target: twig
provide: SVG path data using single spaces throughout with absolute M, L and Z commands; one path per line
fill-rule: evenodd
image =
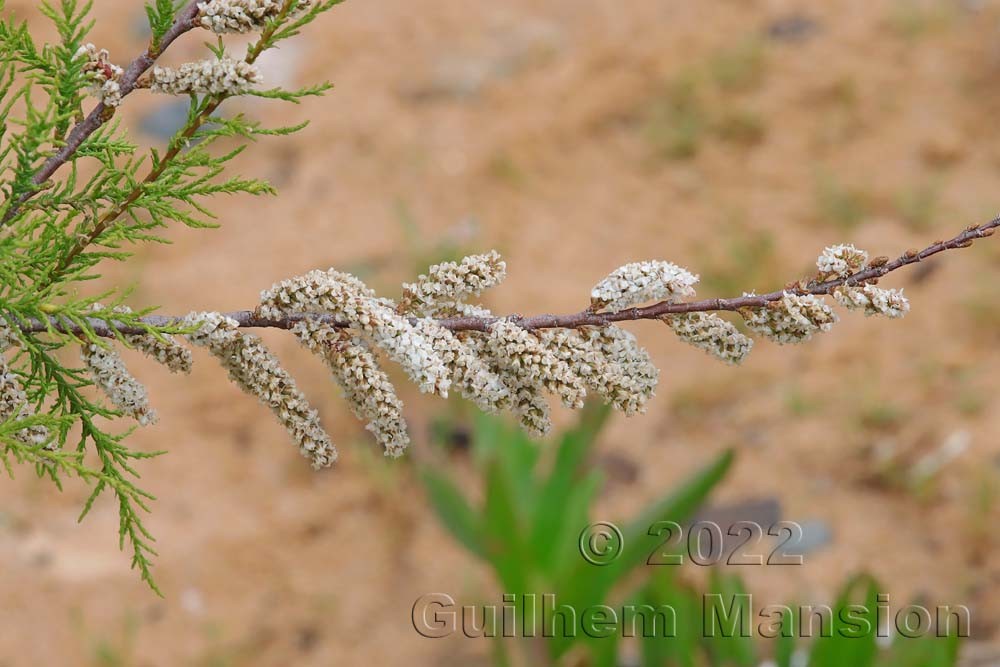
M 183 128 L 178 136 L 173 139 L 167 151 L 141 182 L 136 185 L 123 201 L 113 207 L 100 217 L 89 231 L 79 233 L 75 244 L 60 260 L 46 279 L 44 286 L 50 285 L 58 281 L 76 258 L 94 242 L 139 199 L 147 186 L 157 181 L 197 132 L 228 97 L 225 93 L 210 97 L 197 115 Z M 291 6 L 291 2 L 287 0 L 277 21 L 263 31 L 258 39 L 248 49 L 245 62 L 253 65 L 260 56 L 280 24 L 280 19 L 286 15 Z M 191 23 L 198 12 L 197 3 L 193 2 L 177 20 L 174 27 L 186 17 L 189 9 L 193 6 L 194 12 L 187 20 Z M 136 85 L 133 79 L 132 88 Z
M 661 302 L 645 307 L 628 309 L 616 312 L 595 312 L 589 309 L 570 314 L 558 315 L 512 316 L 524 329 L 575 328 L 587 326 L 606 326 L 615 322 L 657 319 L 669 314 L 717 311 L 738 311 L 745 308 L 759 308 L 782 298 L 785 291 L 801 294 L 826 295 L 841 285 L 857 285 L 881 278 L 887 274 L 945 251 L 969 247 L 975 240 L 991 236 L 1000 225 L 1000 216 L 984 224 L 970 227 L 947 241 L 938 241 L 919 251 L 909 250 L 895 260 L 876 259 L 869 267 L 848 277 L 819 282 L 790 285 L 786 289 L 763 294 L 685 302 Z M 266 328 L 289 329 L 303 319 L 314 319 L 332 326 L 346 328 L 350 324 L 327 314 L 291 314 L 279 319 L 262 317 L 256 310 L 240 310 L 223 314 L 237 322 L 240 328 Z M 452 317 L 437 320 L 442 326 L 453 331 L 486 331 L 498 317 Z M 112 337 L 116 334 L 144 334 L 146 329 L 93 318 L 87 318 L 97 336 Z M 65 333 L 82 333 L 79 327 L 62 321 L 53 315 L 48 323 L 36 320 L 26 322 L 21 329 L 27 333 L 39 333 L 52 329 Z M 143 323 L 154 328 L 182 327 L 182 318 L 174 316 L 153 315 L 140 318 Z
M 124 200 L 110 209 L 97 220 L 89 231 L 79 233 L 76 242 L 62 257 L 47 277 L 43 286 L 48 286 L 58 281 L 79 255 L 99 237 L 139 199 L 146 187 L 155 182 L 164 172 L 198 130 L 223 102 L 226 97 L 218 96 L 209 101 L 199 114 L 185 127 L 163 156 L 158 165 L 152 168 L 143 180 L 134 187 Z
M 45 188 L 41 187 L 67 162 L 85 141 L 114 115 L 115 107 L 107 107 L 102 100 L 86 118 L 75 126 L 67 137 L 64 145 L 42 165 L 32 178 L 32 182 L 35 188 L 18 196 L 8 207 L 0 221 L 0 227 L 6 225 L 18 212 L 23 204 Z M 127 67 L 120 82 L 121 97 L 124 97 L 133 91 L 139 78 L 149 69 L 170 44 L 183 34 L 195 27 L 199 0 L 192 0 L 178 15 L 172 25 L 155 46 L 151 44 L 144 53 L 135 58 Z

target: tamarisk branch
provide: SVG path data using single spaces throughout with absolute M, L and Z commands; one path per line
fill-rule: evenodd
M 76 152 L 89 137 L 112 118 L 115 111 L 114 107 L 108 106 L 102 99 L 87 116 L 72 129 L 61 148 L 44 162 L 31 180 L 35 188 L 21 194 L 10 202 L 0 221 L 0 226 L 5 225 L 16 216 L 22 205 L 42 190 L 44 185 Z M 177 16 L 172 26 L 156 44 L 150 44 L 146 51 L 132 60 L 125 70 L 120 82 L 120 96 L 124 97 L 134 90 L 139 79 L 177 38 L 194 28 L 199 11 L 199 0 L 192 0 Z
M 750 308 L 760 308 L 779 300 L 787 293 L 803 295 L 829 295 L 837 287 L 867 284 L 903 267 L 922 261 L 942 252 L 969 247 L 976 240 L 992 236 L 1000 223 L 999 216 L 986 223 L 971 226 L 950 239 L 933 243 L 922 250 L 909 250 L 894 260 L 876 258 L 865 268 L 848 276 L 822 281 L 809 281 L 790 284 L 785 289 L 763 294 L 682 302 L 662 301 L 646 307 L 630 308 L 614 312 L 599 312 L 591 308 L 571 314 L 542 314 L 531 316 L 514 315 L 509 317 L 524 329 L 574 329 L 590 326 L 603 327 L 616 322 L 659 319 L 674 314 L 721 311 L 737 311 Z M 307 320 L 345 329 L 351 325 L 328 314 L 316 313 L 290 313 L 277 318 L 264 316 L 256 309 L 229 312 L 222 315 L 236 321 L 240 328 L 261 328 L 292 329 L 297 323 Z M 488 331 L 491 325 L 504 317 L 463 316 L 439 318 L 438 324 L 452 331 Z M 20 329 L 26 333 L 39 333 L 51 330 L 67 333 L 81 333 L 80 327 L 67 323 L 54 314 L 48 322 L 36 320 L 25 322 Z M 94 332 L 99 336 L 132 335 L 146 333 L 141 327 L 120 325 L 101 319 L 88 318 Z M 141 317 L 142 322 L 152 327 L 162 328 L 182 325 L 183 317 L 160 315 Z

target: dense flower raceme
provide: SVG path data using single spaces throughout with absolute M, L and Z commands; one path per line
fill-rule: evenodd
M 574 409 L 582 408 L 586 390 L 582 379 L 573 372 L 568 364 L 557 356 L 545 343 L 543 339 L 521 327 L 511 320 L 499 319 L 490 326 L 487 347 L 493 358 L 502 361 L 505 373 L 515 384 L 542 387 L 559 396 L 565 406 Z
M 170 334 L 153 334 L 124 334 L 123 338 L 127 344 L 175 373 L 190 373 L 193 362 L 191 351 Z M 131 309 L 126 306 L 117 306 L 109 310 L 100 304 L 96 303 L 91 306 L 91 311 L 94 315 L 114 321 L 115 314 L 132 314 Z
M 430 338 L 383 300 L 378 298 L 355 277 L 331 269 L 327 271 L 313 271 L 302 276 L 280 282 L 261 294 L 261 314 L 278 319 L 286 313 L 328 313 L 344 318 L 368 337 L 391 358 L 402 366 L 421 391 L 447 397 L 451 382 L 451 374 Z
M 293 379 L 258 337 L 239 331 L 237 322 L 216 313 L 189 313 L 185 324 L 198 328 L 187 337 L 192 343 L 206 348 L 219 359 L 233 381 L 242 389 L 270 408 L 298 445 L 303 456 L 311 460 L 314 468 L 328 467 L 337 459 L 337 450 L 320 424 L 317 411 L 311 407 Z
M 176 95 L 204 94 L 221 95 L 238 95 L 247 93 L 256 84 L 261 82 L 262 78 L 257 67 L 242 60 L 236 60 L 225 56 L 219 59 L 185 63 L 176 69 L 167 67 L 154 67 L 143 84 L 154 92 Z
M 0 425 L 12 419 L 22 420 L 36 415 L 34 408 L 29 402 L 18 375 L 11 370 L 4 354 L 11 346 L 17 344 L 17 335 L 3 318 L 0 318 Z M 18 430 L 14 435 L 18 441 L 31 445 L 39 445 L 49 449 L 58 448 L 58 443 L 54 440 L 46 427 L 41 425 L 33 425 Z
M 155 423 L 157 414 L 150 406 L 145 387 L 128 371 L 124 361 L 110 344 L 100 344 L 85 340 L 82 345 L 81 358 L 94 383 L 109 399 L 115 408 L 144 425 Z M 169 334 L 129 334 L 121 336 L 126 344 L 168 368 L 171 372 L 189 373 L 192 365 L 192 356 L 190 351 Z M 92 304 L 91 315 L 114 323 L 116 316 L 132 313 L 128 307 L 120 306 L 107 310 L 100 304 Z
M 663 261 L 647 261 L 628 264 L 617 269 L 592 288 L 591 297 L 592 308 L 619 311 L 645 302 L 662 300 L 673 301 L 694 295 L 694 287 L 699 277 L 672 263 Z
M 113 348 L 100 345 L 96 343 L 87 342 L 82 346 L 81 357 L 95 385 L 102 390 L 117 409 L 144 425 L 156 422 L 157 416 L 154 410 L 150 407 L 145 387 L 129 373 L 122 359 Z
M 817 266 L 819 277 L 824 278 L 844 278 L 866 267 L 869 261 L 868 253 L 849 244 L 842 244 L 826 248 L 817 260 Z
M 659 371 L 653 364 L 647 352 L 639 346 L 634 336 L 620 327 L 609 326 L 604 328 L 588 327 L 578 330 L 546 330 L 540 334 L 548 348 L 570 367 L 571 371 L 580 377 L 588 387 L 617 409 L 629 416 L 644 411 L 646 402 L 652 397 L 659 378 Z
M 79 58 L 86 58 L 82 69 L 91 81 L 90 92 L 96 96 L 106 105 L 110 107 L 117 107 L 121 102 L 121 88 L 120 83 L 124 72 L 122 68 L 110 62 L 109 52 L 105 49 L 98 50 L 93 44 L 88 43 L 80 47 L 75 56 Z
M 383 446 L 387 455 L 398 457 L 403 453 L 409 442 L 406 424 L 402 414 L 402 404 L 386 373 L 380 368 L 374 355 L 363 340 L 344 331 L 312 321 L 305 320 L 296 324 L 293 330 L 305 346 L 323 359 L 342 388 L 352 410 L 358 418 L 368 421 L 367 429 L 373 433 L 377 442 Z
M 511 411 L 529 433 L 543 434 L 550 430 L 549 393 L 571 409 L 581 407 L 589 390 L 627 415 L 643 412 L 657 385 L 660 373 L 632 334 L 616 325 L 531 330 L 516 317 L 504 318 L 469 300 L 503 281 L 507 266 L 495 251 L 433 266 L 413 283 L 405 283 L 399 303 L 379 296 L 357 277 L 333 269 L 319 270 L 279 282 L 262 292 L 257 315 L 275 321 L 291 320 L 290 327 L 304 347 L 321 358 L 340 386 L 352 412 L 363 421 L 388 456 L 400 456 L 409 444 L 403 405 L 379 359 L 380 352 L 400 366 L 421 391 L 446 396 L 453 390 L 488 412 Z M 220 360 L 234 382 L 270 408 L 316 468 L 330 465 L 338 454 L 314 410 L 276 358 L 257 337 L 240 330 L 239 322 L 217 312 L 190 313 L 183 321 L 189 342 L 207 349 Z M 590 314 L 612 313 L 660 299 L 670 302 L 693 295 L 697 276 L 669 262 L 653 261 L 625 265 L 598 283 L 591 292 Z M 748 330 L 779 343 L 799 343 L 830 329 L 838 319 L 821 295 L 808 293 L 799 285 L 760 306 L 739 310 Z M 882 289 L 857 275 L 868 266 L 868 254 L 851 245 L 828 247 L 817 261 L 817 281 L 840 280 L 841 284 L 831 291 L 838 304 L 868 313 L 900 318 L 910 307 L 900 291 Z M 743 362 L 754 343 L 732 323 L 712 312 L 682 312 L 659 316 L 679 339 L 731 365 Z M 86 342 L 83 357 L 94 380 L 118 410 L 146 424 L 155 418 L 143 388 L 129 373 L 113 347 Z M 131 333 L 122 335 L 123 341 L 175 372 L 188 372 L 192 354 L 174 336 Z M 16 377 L 3 367 L 0 377 L 0 419 L 31 413 Z M 438 319 L 451 317 L 478 318 L 481 326 L 452 331 Z M 96 304 L 91 315 L 112 324 L 130 310 L 123 307 L 107 310 Z M 9 327 L 0 329 L 0 349 L 17 343 Z
M 286 4 L 286 0 L 209 0 L 211 1 L 198 3 L 198 23 L 204 28 L 220 34 L 227 33 L 243 33 L 260 31 L 264 29 L 268 21 L 278 17 Z M 291 0 L 292 6 L 288 12 L 288 16 L 295 16 L 309 9 L 313 0 Z
M 852 310 L 863 310 L 867 316 L 880 315 L 892 318 L 900 318 L 909 312 L 910 307 L 909 302 L 903 294 L 902 290 L 884 289 L 869 284 L 860 288 L 854 287 L 839 287 L 834 292 L 834 298 L 840 305 Z
M 682 341 L 686 342 L 729 364 L 739 365 L 752 350 L 753 341 L 742 333 L 731 323 L 714 314 L 695 312 L 667 316 L 664 321 Z
M 485 254 L 466 257 L 460 263 L 448 262 L 432 266 L 426 275 L 421 275 L 415 283 L 407 283 L 403 285 L 403 297 L 399 307 L 401 312 L 427 316 L 436 314 L 463 303 L 470 297 L 478 297 L 487 289 L 498 285 L 506 277 L 506 264 L 495 250 Z
M 204 94 L 229 96 L 246 94 L 263 79 L 255 64 L 223 55 L 217 59 L 186 63 L 177 68 L 156 66 L 144 77 L 135 83 L 135 88 L 147 88 L 153 92 L 180 95 Z M 313 0 L 210 0 L 197 4 L 196 24 L 218 34 L 257 32 L 264 31 L 269 22 L 283 16 L 293 18 L 313 8 Z M 77 52 L 75 57 L 84 59 L 82 70 L 91 82 L 90 92 L 109 107 L 118 107 L 122 101 L 122 80 L 125 70 L 110 61 L 109 52 L 87 42 Z
M 175 95 L 207 94 L 229 96 L 246 94 L 263 80 L 258 68 L 252 64 L 224 56 L 220 58 L 187 63 L 175 68 L 157 66 L 135 84 L 135 88 L 147 88 L 153 92 Z M 124 70 L 109 62 L 107 50 L 98 50 L 90 43 L 78 50 L 78 57 L 88 57 L 83 69 L 93 82 L 89 91 L 109 107 L 118 107 L 122 100 L 121 80 Z
M 809 294 L 803 295 L 785 291 L 781 299 L 771 302 L 765 307 L 741 311 L 747 326 L 751 331 L 781 344 L 799 343 L 808 341 L 814 334 L 829 331 L 837 320 L 837 316 L 821 297 Z

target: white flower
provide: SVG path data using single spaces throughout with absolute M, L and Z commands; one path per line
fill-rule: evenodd
M 98 95 L 105 105 L 111 107 L 116 107 L 120 105 L 122 98 L 120 84 L 118 81 L 109 79 L 102 84 L 99 90 Z
M 357 417 L 368 422 L 366 427 L 383 447 L 387 456 L 400 457 L 410 442 L 402 412 L 403 405 L 389 379 L 362 339 L 351 336 L 348 332 L 305 319 L 293 326 L 293 331 L 306 347 L 322 358 L 343 390 L 352 410 Z
M 0 355 L 18 343 L 18 335 L 3 316 L 0 316 Z
M 25 419 L 36 415 L 33 407 L 28 401 L 18 376 L 9 369 L 5 360 L 0 356 L 0 425 L 11 419 Z M 23 443 L 31 445 L 43 445 L 45 449 L 52 450 L 58 449 L 58 443 L 52 438 L 48 428 L 43 425 L 34 425 L 23 428 L 16 432 L 15 438 Z
M 548 404 L 541 392 L 540 387 L 513 380 L 509 382 L 511 390 L 512 409 L 524 429 L 530 434 L 537 437 L 543 437 L 550 431 L 552 426 Z
M 278 319 L 287 313 L 322 312 L 331 312 L 340 306 L 336 304 L 350 296 L 355 296 L 376 299 L 375 292 L 353 275 L 330 269 L 326 271 L 314 270 L 304 275 L 278 282 L 260 294 L 260 311 L 263 316 Z
M 158 337 L 151 334 L 140 334 L 136 335 L 124 335 L 126 342 L 150 358 L 156 361 L 174 373 L 190 373 L 193 362 L 191 351 L 186 347 L 177 342 L 176 338 L 169 334 L 162 334 Z
M 421 275 L 415 283 L 407 283 L 403 285 L 403 296 L 400 303 L 400 312 L 424 315 L 435 315 L 450 308 L 455 307 L 470 297 L 478 296 L 485 290 L 499 284 L 506 276 L 506 264 L 495 250 L 484 254 L 468 256 L 458 263 L 448 262 L 431 266 L 426 275 Z
M 177 341 L 175 337 L 169 334 L 127 334 L 122 336 L 130 346 L 138 350 L 148 357 L 167 367 L 171 372 L 190 373 L 193 362 L 191 351 Z M 126 306 L 118 306 L 109 311 L 113 313 L 132 313 L 131 309 Z M 96 303 L 92 305 L 91 310 L 95 315 L 100 316 L 102 311 L 107 310 L 100 304 Z M 114 322 L 113 316 L 102 317 L 110 323 Z
M 27 402 L 27 398 L 17 375 L 11 372 L 4 357 L 0 357 L 0 424 L 20 414 Z
M 199 13 L 197 18 L 201 26 L 216 33 L 243 33 L 263 30 L 267 22 L 279 15 L 285 3 L 283 0 L 210 0 L 198 4 Z M 292 10 L 288 12 L 288 16 L 295 16 L 309 9 L 313 0 L 297 0 Z
M 586 394 L 585 386 L 580 378 L 574 374 L 568 364 L 560 359 L 533 333 L 524 329 L 509 319 L 502 319 L 490 325 L 487 346 L 493 361 L 501 367 L 503 377 L 515 379 L 519 385 L 540 386 L 559 396 L 565 406 L 572 408 L 581 408 Z
M 327 271 L 314 271 L 294 279 L 282 281 L 262 293 L 260 312 L 267 317 L 279 318 L 286 313 L 327 313 L 341 318 L 354 325 L 403 368 L 423 392 L 435 393 L 446 398 L 451 382 L 451 374 L 430 340 L 409 322 L 407 318 L 395 312 L 389 302 L 374 297 L 373 292 L 355 277 L 331 269 Z
M 97 49 L 92 43 L 87 43 L 77 50 L 75 57 L 86 57 L 87 61 L 83 65 L 82 70 L 91 82 L 89 90 L 103 102 L 106 106 L 113 107 L 120 105 L 122 99 L 120 86 L 120 82 L 124 73 L 122 68 L 110 62 L 109 53 L 106 49 Z
M 694 292 L 693 286 L 698 282 L 698 277 L 685 269 L 666 261 L 647 261 L 628 264 L 617 269 L 595 286 L 591 292 L 592 308 L 605 308 L 610 311 L 619 311 L 646 302 L 656 300 L 676 300 L 680 298 L 692 296 Z
M 867 266 L 869 259 L 868 253 L 849 244 L 842 244 L 826 248 L 816 261 L 820 277 L 825 279 L 836 278 L 845 278 L 861 270 Z
M 881 315 L 892 318 L 901 318 L 909 312 L 910 305 L 902 290 L 884 289 L 868 284 L 862 287 L 842 286 L 835 289 L 833 293 L 835 300 L 844 307 L 853 310 L 863 310 L 866 316 Z
M 12 419 L 27 419 L 36 414 L 33 406 L 29 403 L 19 376 L 10 369 L 3 353 L 16 338 L 16 334 L 11 330 L 4 319 L 0 316 L 0 425 Z M 27 445 L 43 446 L 46 450 L 57 450 L 59 445 L 45 425 L 34 425 L 17 430 L 14 437 Z
M 117 409 L 144 425 L 155 423 L 157 417 L 155 411 L 150 407 L 145 387 L 130 374 L 123 361 L 114 349 L 102 347 L 95 343 L 83 343 L 81 357 L 95 385 L 102 390 Z
M 2 316 L 0 319 L 0 424 L 14 418 L 25 419 L 35 415 L 34 407 L 29 403 L 18 375 L 11 370 L 3 353 L 18 342 L 18 335 Z M 48 428 L 43 425 L 34 425 L 19 430 L 15 435 L 19 441 L 32 445 L 43 445 L 46 450 L 58 450 L 59 443 L 52 438 Z
M 646 403 L 652 398 L 659 380 L 659 371 L 652 362 L 647 351 L 639 345 L 634 335 L 616 325 L 585 330 L 581 333 L 603 362 L 595 366 L 595 371 L 592 377 L 587 378 L 589 384 L 602 395 L 617 409 L 629 416 L 644 412 Z
M 459 333 L 464 344 L 477 355 L 488 361 L 490 371 L 502 379 L 506 392 L 501 408 L 505 409 L 509 408 L 518 419 L 522 427 L 530 434 L 537 437 L 543 437 L 552 429 L 549 406 L 542 393 L 542 388 L 538 383 L 524 379 L 514 372 L 510 372 L 504 359 L 494 355 L 491 345 L 491 334 L 472 331 Z M 493 317 L 492 313 L 479 307 L 462 308 L 467 314 L 473 312 L 482 317 Z
M 510 392 L 499 375 L 478 355 L 476 350 L 449 330 L 439 325 L 435 319 L 426 318 L 417 321 L 415 328 L 430 341 L 433 348 L 451 371 L 452 386 L 457 387 L 462 396 L 471 401 L 486 413 L 495 413 L 509 406 L 510 400 Z
M 220 59 L 202 61 L 183 64 L 177 69 L 154 66 L 146 83 L 151 91 L 176 95 L 183 95 L 199 93 L 217 95 L 237 95 L 246 93 L 256 84 L 261 82 L 262 78 L 256 66 L 224 56 Z
M 677 335 L 680 339 L 704 351 L 729 364 L 738 365 L 743 361 L 752 349 L 753 341 L 742 333 L 732 324 L 717 315 L 700 312 L 692 312 L 665 316 L 663 320 Z
M 257 337 L 239 331 L 237 322 L 218 313 L 190 313 L 184 320 L 186 326 L 198 328 L 187 337 L 194 344 L 205 347 L 219 359 L 233 381 L 247 393 L 257 397 L 260 402 L 269 407 L 298 445 L 301 453 L 312 462 L 313 467 L 317 469 L 331 465 L 338 458 L 336 449 L 320 423 L 317 411 L 311 407 L 293 379 Z
M 780 300 L 769 302 L 765 307 L 741 309 L 740 313 L 751 330 L 780 344 L 799 343 L 809 340 L 816 332 L 828 332 L 837 320 L 836 316 L 821 298 L 814 295 L 802 295 L 786 292 Z
M 645 403 L 652 395 L 658 379 L 658 372 L 650 361 L 648 356 L 631 335 L 615 326 L 602 329 L 589 328 L 582 330 L 554 329 L 543 331 L 539 334 L 548 349 L 569 366 L 573 373 L 581 378 L 588 387 L 600 395 L 614 407 L 630 415 L 643 411 Z

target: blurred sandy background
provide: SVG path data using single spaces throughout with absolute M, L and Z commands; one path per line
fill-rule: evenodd
M 508 259 L 510 278 L 488 301 L 499 312 L 569 312 L 584 306 L 592 283 L 626 261 L 663 257 L 703 274 L 702 297 L 776 288 L 807 273 L 823 245 L 851 241 L 877 254 L 898 254 L 987 219 L 999 208 L 1000 3 L 983 1 L 517 0 L 495 3 L 460 0 L 349 0 L 263 62 L 268 83 L 305 84 L 329 78 L 337 88 L 298 107 L 248 102 L 231 105 L 270 123 L 313 122 L 293 140 L 264 139 L 237 162 L 241 173 L 268 178 L 281 190 L 277 199 L 217 199 L 221 230 L 171 230 L 174 246 L 144 249 L 131 267 L 109 271 L 109 281 L 138 281 L 134 305 L 160 304 L 165 312 L 249 307 L 272 281 L 321 266 L 356 271 L 387 293 L 442 254 L 498 248 Z M 170 453 L 142 466 L 144 484 L 159 496 L 148 524 L 159 540 L 155 574 L 167 598 L 159 599 L 140 583 L 116 545 L 116 508 L 106 496 L 81 526 L 75 520 L 87 490 L 72 484 L 60 495 L 26 471 L 0 485 L 1 665 L 177 665 L 488 664 L 484 640 L 422 640 L 410 627 L 410 607 L 421 594 L 443 591 L 467 600 L 492 594 L 494 583 L 439 529 L 405 463 L 384 461 L 343 405 L 324 371 L 284 333 L 264 335 L 292 369 L 341 447 L 341 462 L 331 471 L 313 474 L 266 411 L 225 381 L 224 373 L 204 354 L 188 380 L 129 356 L 137 374 L 148 383 L 161 423 L 134 434 L 133 447 Z M 760 342 L 743 368 L 730 369 L 675 341 L 661 324 L 632 325 L 663 371 L 661 388 L 646 417 L 614 419 L 599 448 L 609 478 L 599 518 L 623 518 L 729 446 L 742 454 L 715 502 L 765 498 L 781 503 L 784 518 L 808 524 L 812 543 L 802 568 L 741 568 L 762 603 L 827 601 L 847 573 L 870 569 L 899 602 L 921 595 L 932 604 L 969 604 L 978 640 L 994 639 L 1000 614 L 996 489 L 1000 470 L 998 375 L 1000 242 L 986 241 L 885 281 L 907 291 L 914 309 L 902 323 L 847 316 L 833 332 L 792 350 Z M 94 40 L 121 63 L 143 48 L 140 4 L 97 0 Z M 156 146 L 177 119 L 168 99 L 135 94 L 124 111 L 139 143 Z M 417 457 L 425 453 L 428 424 L 445 406 L 405 392 Z M 169 65 L 202 56 L 201 35 L 189 35 L 167 54 Z M 921 476 L 921 460 L 954 451 L 954 459 Z M 7 6 L 37 24 L 32 2 Z

